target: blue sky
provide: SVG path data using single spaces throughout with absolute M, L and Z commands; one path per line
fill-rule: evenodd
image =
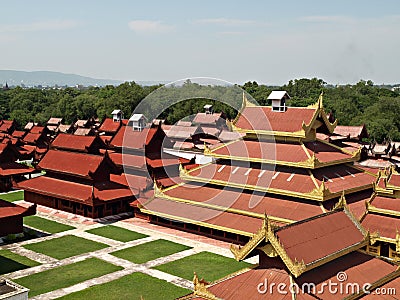
M 191 77 L 213 77 L 237 83 L 253 80 L 269 84 L 284 84 L 290 79 L 306 77 L 319 77 L 330 83 L 353 83 L 363 79 L 370 79 L 376 83 L 399 83 L 400 65 L 399 53 L 400 45 L 400 4 L 398 0 L 364 1 L 355 0 L 347 1 L 120 1 L 17 1 L 0 1 L 1 12 L 0 25 L 0 69 L 27 70 L 47 70 L 78 74 L 98 78 L 129 80 L 154 80 L 171 81 Z

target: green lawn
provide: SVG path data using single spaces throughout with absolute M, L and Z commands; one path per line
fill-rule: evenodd
M 70 257 L 84 253 L 95 251 L 109 246 L 107 245 L 93 241 L 88 240 L 83 238 L 71 235 L 61 237 L 37 243 L 25 245 L 25 248 L 36 252 L 44 254 L 57 259 L 62 259 Z
M 10 192 L 6 194 L 0 194 L 0 199 L 6 200 L 7 201 L 12 202 L 20 200 L 24 200 L 24 191 L 18 191 L 16 192 Z
M 46 219 L 36 216 L 29 216 L 24 218 L 24 224 L 33 228 L 50 233 L 57 233 L 73 229 L 75 229 L 75 227 L 63 224 L 50 220 Z
M 208 252 L 201 252 L 193 255 L 155 267 L 154 268 L 158 270 L 190 280 L 192 280 L 195 271 L 199 277 L 203 278 L 207 281 L 213 281 L 252 265 L 244 262 L 237 262 L 236 260 L 212 253 Z
M 126 229 L 110 225 L 106 226 L 105 226 L 89 230 L 87 232 L 108 238 L 123 242 L 126 242 L 146 237 L 148 236 L 140 233 L 139 233 Z
M 59 267 L 17 279 L 12 280 L 19 284 L 30 289 L 29 296 L 30 297 L 77 284 L 86 280 L 97 277 L 123 269 L 122 268 L 96 258 L 89 258 L 89 259 L 76 263 Z
M 0 274 L 4 274 L 17 271 L 23 269 L 29 268 L 35 266 L 39 265 L 41 264 L 28 258 L 14 253 L 9 250 L 0 250 Z
M 165 240 L 159 240 L 153 241 L 132 247 L 124 249 L 111 253 L 113 255 L 120 258 L 128 260 L 134 263 L 140 264 L 149 261 L 178 252 L 192 248 L 187 246 L 186 246 Z
M 167 282 L 142 273 L 134 273 L 101 285 L 94 286 L 84 290 L 70 294 L 58 299 L 67 300 L 96 299 L 105 300 L 136 299 L 144 299 L 149 300 L 153 299 L 157 300 L 162 299 L 174 299 L 190 293 L 190 290 L 184 289 Z

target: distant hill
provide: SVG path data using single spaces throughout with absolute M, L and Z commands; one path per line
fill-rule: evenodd
M 4 70 L 0 70 L 0 86 L 5 84 L 7 82 L 9 86 L 25 85 L 26 86 L 36 86 L 40 85 L 45 86 L 56 86 L 54 85 L 63 86 L 76 86 L 74 85 L 93 86 L 118 85 L 124 81 L 104 79 L 97 79 L 78 75 L 74 74 L 68 74 L 59 72 L 47 71 L 34 71 L 30 72 L 26 71 Z

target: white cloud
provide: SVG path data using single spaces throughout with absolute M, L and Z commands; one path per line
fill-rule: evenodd
M 251 25 L 256 23 L 256 21 L 252 20 L 240 19 L 220 18 L 212 18 L 208 19 L 199 19 L 194 21 L 194 23 L 199 24 L 212 24 L 226 26 L 234 26 Z
M 28 32 L 49 31 L 53 31 L 70 29 L 76 27 L 78 24 L 78 22 L 71 20 L 51 20 L 47 21 L 41 21 L 29 23 L 21 24 L 0 24 L 0 32 L 4 33 L 6 32 L 10 33 L 11 32 Z
M 137 33 L 162 33 L 172 31 L 175 27 L 171 25 L 164 24 L 160 21 L 140 20 L 133 20 L 135 21 L 130 21 L 128 24 L 129 28 Z

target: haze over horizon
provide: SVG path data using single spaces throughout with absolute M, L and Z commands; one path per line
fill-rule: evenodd
M 194 3 L 177 1 L 150 1 L 146 2 L 130 1 L 103 2 L 95 1 L 58 1 L 56 6 L 53 1 L 0 1 L 5 13 L 0 21 L 0 46 L 2 50 L 0 70 L 51 71 L 77 74 L 90 77 L 128 81 L 171 81 L 191 77 L 213 77 L 236 83 L 243 83 L 249 80 L 272 85 L 282 85 L 295 78 L 316 77 L 333 84 L 355 83 L 362 79 L 369 79 L 378 84 L 399 83 L 398 72 L 400 65 L 396 50 L 400 48 L 400 6 L 396 0 L 372 1 L 337 1 L 318 4 L 311 0 L 301 1 L 288 0 L 281 3 L 260 1 L 244 2 L 227 1 Z

